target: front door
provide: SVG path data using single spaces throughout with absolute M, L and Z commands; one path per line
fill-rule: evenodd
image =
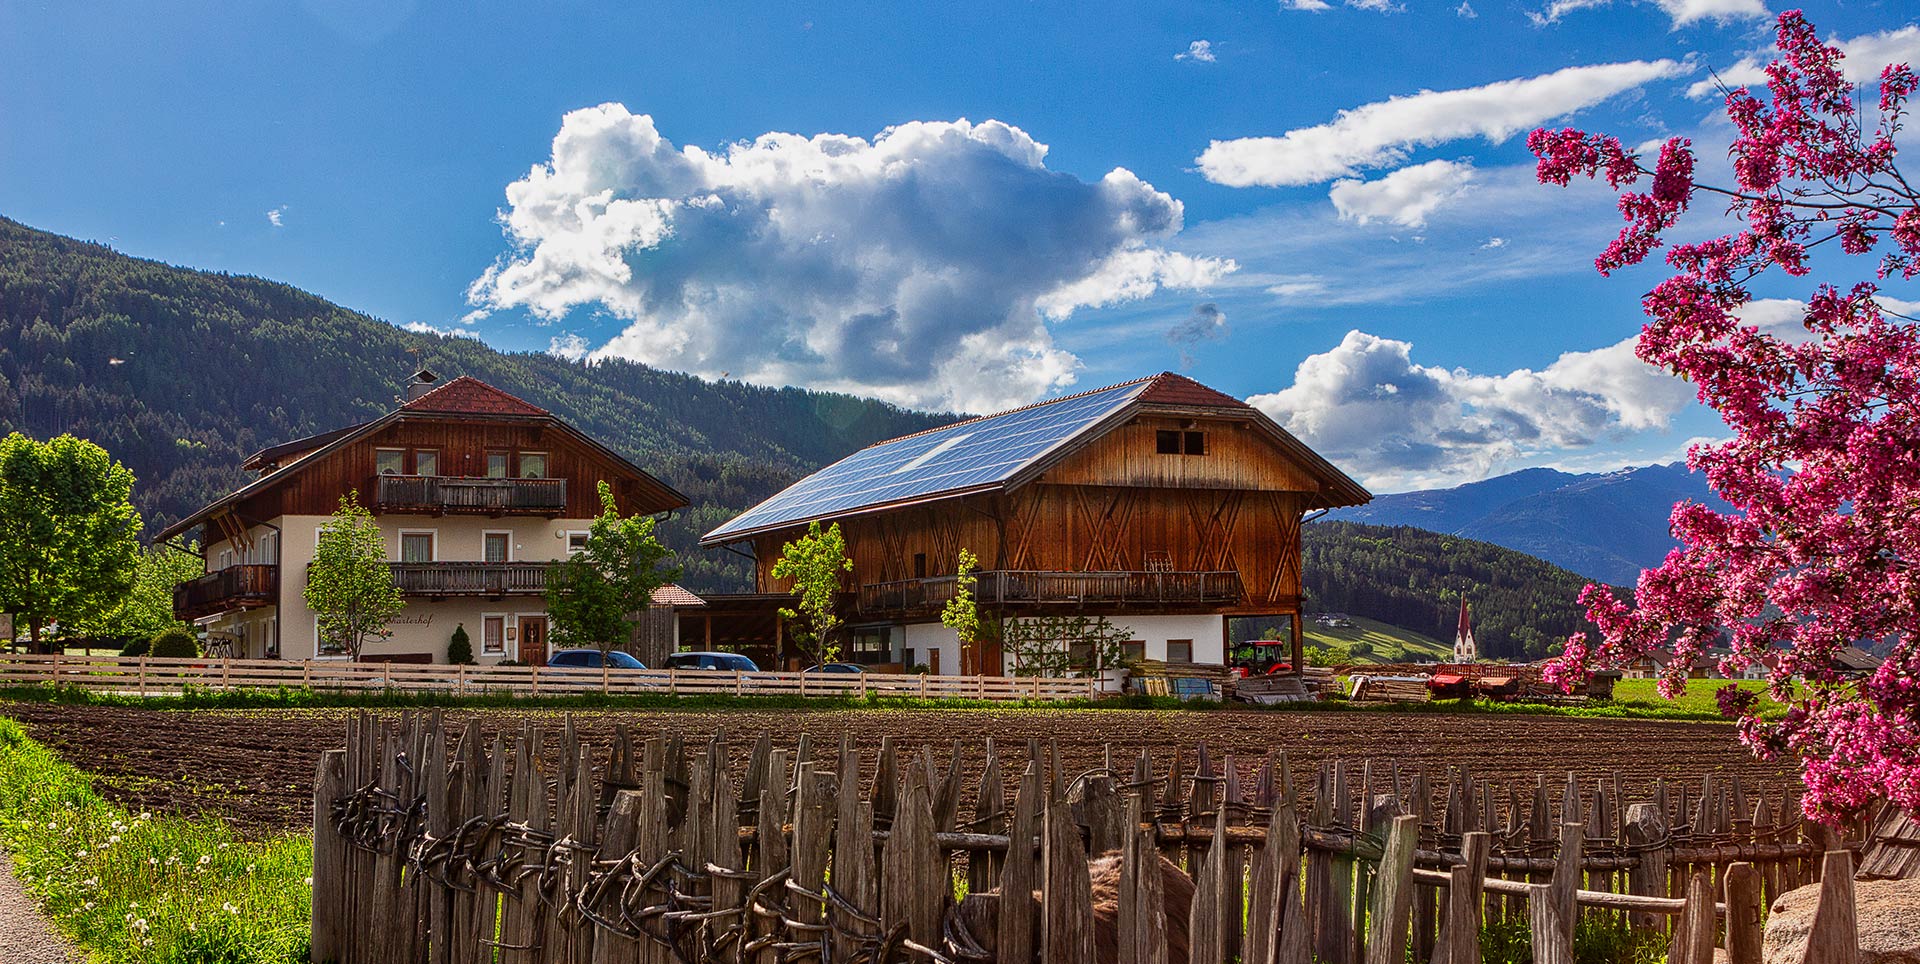
M 521 663 L 532 666 L 544 666 L 548 660 L 547 645 L 547 618 L 543 615 L 534 616 L 522 615 L 519 619 L 519 654 L 517 658 Z

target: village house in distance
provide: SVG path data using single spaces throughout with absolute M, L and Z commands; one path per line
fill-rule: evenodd
M 756 561 L 757 597 L 706 597 L 713 608 L 682 623 L 683 639 L 721 641 L 713 628 L 727 611 L 744 618 L 753 604 L 774 605 L 792 588 L 771 575 L 783 548 L 815 521 L 840 524 L 852 563 L 844 616 L 851 629 L 841 658 L 864 664 L 924 665 L 933 673 L 965 672 L 956 636 L 938 617 L 954 590 L 958 553 L 969 549 L 979 560 L 976 598 L 982 616 L 1101 615 L 1128 632 L 1127 657 L 1220 665 L 1226 660 L 1229 616 L 1290 616 L 1295 666 L 1301 666 L 1301 524 L 1306 513 L 1368 502 L 1370 493 L 1252 406 L 1182 376 L 1163 373 L 875 444 L 831 464 L 705 535 L 703 546 L 745 544 Z M 982 642 L 978 671 L 990 675 L 1015 671 L 991 642 Z
M 476 661 L 544 664 L 548 654 L 544 591 L 549 567 L 583 546 L 590 524 L 600 511 L 597 483 L 607 481 L 622 514 L 667 512 L 688 503 L 679 492 L 544 410 L 469 376 L 445 381 L 425 370 L 414 375 L 398 408 L 374 420 L 262 450 L 243 464 L 259 478 L 173 524 L 159 536 L 164 541 L 200 528 L 207 575 L 177 587 L 175 614 L 207 629 L 211 649 L 237 657 L 305 659 L 344 656 L 342 648 L 318 637 L 316 614 L 304 602 L 305 575 L 321 529 L 344 495 L 352 490 L 378 521 L 406 608 L 390 625 L 392 637 L 366 646 L 363 659 L 443 662 L 456 625 L 465 625 Z M 671 651 L 672 603 L 698 599 L 669 586 L 661 621 L 667 636 L 656 648 Z

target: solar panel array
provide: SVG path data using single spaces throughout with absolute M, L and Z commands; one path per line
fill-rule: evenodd
M 862 508 L 1004 482 L 1037 459 L 1135 399 L 1152 381 L 1144 379 L 941 428 L 873 445 L 812 474 L 709 533 L 703 541 L 716 541 L 725 536 L 848 513 Z

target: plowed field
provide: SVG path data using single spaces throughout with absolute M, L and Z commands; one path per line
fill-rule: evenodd
M 724 728 L 740 766 L 761 732 L 790 748 L 804 730 L 820 748 L 849 737 L 871 759 L 883 735 L 892 735 L 905 752 L 932 744 L 943 763 L 952 740 L 961 739 L 967 771 L 983 767 L 987 740 L 994 739 L 1004 767 L 1024 769 L 1027 740 L 1057 741 L 1064 769 L 1071 774 L 1099 765 L 1110 743 L 1117 759 L 1130 761 L 1145 747 L 1163 768 L 1178 748 L 1191 766 L 1195 747 L 1204 740 L 1215 755 L 1234 753 L 1246 768 L 1271 748 L 1286 749 L 1296 773 L 1330 759 L 1372 759 L 1378 776 L 1397 763 L 1405 773 L 1424 768 L 1438 780 L 1449 766 L 1464 764 L 1481 776 L 1528 782 L 1542 772 L 1559 782 L 1569 770 L 1588 778 L 1622 772 L 1631 798 L 1660 776 L 1696 782 L 1704 773 L 1733 774 L 1771 796 L 1789 782 L 1789 772 L 1751 758 L 1727 725 L 1430 713 L 1061 711 L 1011 710 L 889 711 L 804 711 L 582 712 L 574 715 L 583 739 L 604 751 L 618 722 L 641 734 L 680 734 L 697 743 Z M 266 711 L 172 711 L 0 703 L 0 712 L 25 722 L 32 736 L 71 763 L 100 777 L 101 790 L 135 808 L 216 815 L 252 835 L 307 826 L 313 775 L 320 751 L 341 745 L 348 710 Z M 474 710 L 446 712 L 450 728 L 478 715 L 485 730 L 515 732 L 530 722 L 557 729 L 563 715 L 553 711 Z

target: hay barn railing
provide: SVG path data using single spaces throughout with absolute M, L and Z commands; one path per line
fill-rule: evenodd
M 435 692 L 458 696 L 505 692 L 520 696 L 621 695 L 857 696 L 998 700 L 1065 700 L 1091 698 L 1097 693 L 1097 678 L 944 676 L 869 673 L 845 674 L 695 670 L 428 664 L 328 659 L 298 661 L 276 660 L 17 654 L 0 654 L 0 686 L 55 685 L 140 696 L 177 694 L 189 687 L 222 690 L 298 687 L 317 690 Z
M 975 600 L 984 605 L 1060 605 L 1113 604 L 1145 606 L 1236 602 L 1244 593 L 1237 571 L 1120 571 L 1086 572 L 1028 570 L 981 570 L 976 572 Z M 866 612 L 925 610 L 942 606 L 955 595 L 956 576 L 940 576 L 860 585 L 858 592 L 859 607 Z
M 1711 964 L 1720 943 L 1730 964 L 1759 964 L 1761 909 L 1769 896 L 1817 879 L 1822 884 L 1807 962 L 1853 946 L 1852 856 L 1842 838 L 1787 820 L 1737 781 L 1657 782 L 1649 800 L 1623 806 L 1619 778 L 1550 794 L 1544 777 L 1526 794 L 1454 771 L 1443 779 L 1363 764 L 1324 765 L 1296 785 L 1283 752 L 1254 761 L 1177 756 L 1163 767 L 1146 755 L 1079 774 L 1061 772 L 1058 750 L 1030 740 L 1023 755 L 963 745 L 907 751 L 883 737 L 877 757 L 799 737 L 796 747 L 732 747 L 723 732 L 689 747 L 680 735 L 648 739 L 618 725 L 609 747 L 583 745 L 571 721 L 487 735 L 477 718 L 450 730 L 438 713 L 350 719 L 345 748 L 322 755 L 314 789 L 313 961 L 550 962 L 1004 962 L 1331 964 L 1477 963 L 1482 922 L 1495 917 L 1527 922 L 1536 963 L 1570 963 L 1574 924 L 1583 918 L 1667 944 L 1672 964 Z

